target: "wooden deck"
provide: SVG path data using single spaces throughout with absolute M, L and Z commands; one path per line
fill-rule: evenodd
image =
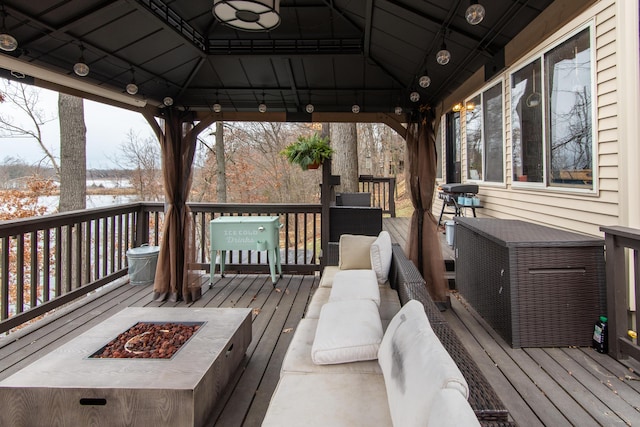
M 454 291 L 451 309 L 444 314 L 509 410 L 512 417 L 520 426 L 555 426 L 572 425 L 583 426 L 640 425 L 640 384 L 637 363 L 622 364 L 589 348 L 543 348 L 511 349 Z M 228 387 L 211 420 L 210 426 L 259 426 L 261 422 L 278 379 L 281 363 L 296 326 L 303 314 L 312 292 L 318 286 L 319 276 L 285 275 L 274 288 L 268 275 L 235 275 L 222 278 L 216 276 L 211 290 L 205 283 L 209 276 L 202 277 L 205 294 L 192 306 L 205 307 L 250 307 L 254 309 L 253 324 L 253 338 L 243 363 Z M 94 293 L 80 302 L 71 305 L 13 334 L 0 338 L 0 380 L 8 376 L 124 308 L 128 306 L 184 306 L 183 303 L 152 303 L 150 286 L 132 286 L 124 280 Z M 384 226 L 399 244 L 405 245 L 408 218 L 385 218 Z M 635 371 L 628 368 L 635 364 Z

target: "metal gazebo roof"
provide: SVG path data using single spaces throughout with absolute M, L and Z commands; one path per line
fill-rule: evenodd
M 212 110 L 214 104 L 219 103 L 225 112 L 255 112 L 262 101 L 270 112 L 285 112 L 292 117 L 304 117 L 306 104 L 312 104 L 316 112 L 349 112 L 356 103 L 362 112 L 391 113 L 397 105 L 406 110 L 425 103 L 436 104 L 484 65 L 490 70 L 500 71 L 504 64 L 504 46 L 553 1 L 549 0 L 480 0 L 486 10 L 486 18 L 479 25 L 470 25 L 463 15 L 470 2 L 463 0 L 280 0 L 280 23 L 274 30 L 259 32 L 240 31 L 221 24 L 212 13 L 213 0 L 6 0 L 0 3 L 6 12 L 4 30 L 18 40 L 16 51 L 0 53 L 0 66 L 5 77 L 19 78 L 56 89 L 67 87 L 123 105 L 162 107 L 164 98 L 171 97 L 175 106 L 198 111 Z M 451 54 L 451 61 L 443 66 L 436 63 L 435 55 L 444 41 Z M 91 72 L 85 78 L 75 75 L 72 68 L 82 55 Z M 418 78 L 426 73 L 431 79 L 431 85 L 426 88 L 419 87 Z M 134 80 L 139 89 L 137 94 L 129 96 L 124 87 Z M 420 94 L 420 102 L 411 102 L 408 95 L 415 90 Z

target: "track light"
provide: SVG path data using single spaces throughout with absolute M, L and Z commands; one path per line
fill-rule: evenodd
M 484 19 L 485 15 L 485 8 L 477 2 L 479 0 L 471 0 L 470 5 L 466 10 L 465 15 L 467 22 L 472 25 L 476 25 L 480 23 Z

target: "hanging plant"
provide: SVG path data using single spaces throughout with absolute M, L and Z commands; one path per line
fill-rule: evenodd
M 321 137 L 316 133 L 311 136 L 299 136 L 296 142 L 291 144 L 281 151 L 280 154 L 284 155 L 290 163 L 299 165 L 304 170 L 318 168 L 324 161 L 329 159 L 333 153 L 333 149 L 329 146 L 329 139 L 326 137 Z

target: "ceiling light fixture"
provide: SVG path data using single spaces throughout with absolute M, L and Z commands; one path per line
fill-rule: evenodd
M 222 107 L 220 103 L 216 101 L 217 102 L 213 104 L 213 111 L 216 113 L 220 113 L 222 111 Z
M 305 106 L 305 111 L 310 114 L 314 112 L 314 105 L 310 103 Z
M 471 0 L 470 5 L 466 10 L 465 15 L 467 22 L 472 25 L 476 25 L 480 23 L 484 19 L 485 15 L 485 8 L 479 4 L 478 0 Z
M 398 106 L 395 107 L 395 111 L 394 109 L 396 115 L 401 115 L 403 111 L 402 107 L 398 105 Z
M 411 102 L 418 102 L 420 99 L 420 95 L 417 91 L 413 91 L 410 93 L 410 97 L 409 97 Z
M 437 63 L 444 66 L 445 65 L 449 63 L 451 56 L 451 54 L 447 49 L 445 41 L 445 35 L 446 31 L 444 29 L 443 32 L 443 40 L 441 45 L 441 49 L 437 52 L 436 57 Z
M 418 82 L 420 86 L 420 87 L 425 88 L 429 87 L 431 83 L 431 79 L 428 75 L 428 74 L 425 69 L 425 74 L 420 77 Z
M 354 104 L 351 109 L 352 111 L 352 113 L 357 114 L 360 112 L 360 106 L 358 104 Z
M 126 92 L 131 95 L 133 95 L 137 94 L 138 90 L 138 86 L 135 82 L 135 76 L 133 68 L 131 68 L 132 79 L 130 83 L 126 85 Z
M 281 21 L 279 12 L 280 0 L 214 0 L 212 12 L 215 17 L 223 24 L 238 30 L 247 31 L 268 31 L 277 27 Z
M 73 69 L 75 73 L 79 76 L 83 77 L 88 75 L 90 70 L 89 66 L 85 63 L 84 55 L 84 51 L 85 49 L 83 45 L 81 43 L 80 48 L 81 53 L 77 63 L 73 66 Z
M 1 12 L 2 18 L 2 27 L 0 31 L 0 49 L 10 52 L 16 50 L 18 46 L 17 40 L 11 35 L 7 33 L 6 28 L 6 24 L 5 22 L 8 15 L 3 4 Z
M 261 113 L 265 113 L 267 110 L 267 106 L 265 103 L 264 99 L 265 95 L 263 91 L 262 96 L 262 101 L 258 106 L 258 111 Z
M 168 96 L 163 99 L 163 104 L 168 107 L 172 106 L 174 102 L 173 98 L 169 96 Z

